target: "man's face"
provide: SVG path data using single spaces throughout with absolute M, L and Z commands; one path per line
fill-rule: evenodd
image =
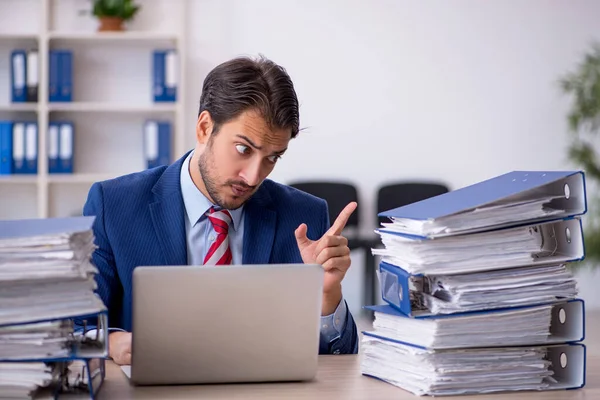
M 198 165 L 205 188 L 213 202 L 223 208 L 232 210 L 240 207 L 254 194 L 266 177 L 270 174 L 279 158 L 285 151 L 291 138 L 291 132 L 287 130 L 270 130 L 264 120 L 258 113 L 251 111 L 246 111 L 237 118 L 222 125 L 216 134 L 210 134 L 198 161 Z

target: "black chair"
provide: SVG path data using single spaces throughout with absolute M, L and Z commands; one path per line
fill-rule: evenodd
M 442 183 L 410 182 L 388 184 L 379 188 L 377 195 L 377 213 L 393 209 L 443 194 L 449 191 L 448 187 Z M 378 217 L 378 222 L 385 222 L 390 220 L 384 217 Z
M 432 182 L 401 182 L 397 183 L 391 183 L 380 187 L 377 192 L 376 205 L 378 223 L 376 227 L 381 227 L 380 222 L 389 222 L 388 218 L 378 216 L 379 213 L 410 204 L 448 192 L 449 188 L 445 184 Z M 367 256 L 365 272 L 365 304 L 375 304 L 376 300 L 375 271 L 375 258 L 369 250 Z M 381 247 L 381 242 L 378 236 L 368 241 L 367 247 L 372 248 Z
M 327 202 L 330 222 L 332 225 L 341 212 L 349 202 L 356 201 L 358 204 L 358 192 L 356 187 L 352 184 L 340 182 L 316 181 L 305 181 L 301 182 L 294 182 L 287 185 L 323 199 Z M 355 230 L 352 234 L 347 236 L 349 241 L 348 245 L 351 250 L 362 247 L 362 241 L 357 237 L 359 224 L 360 204 L 349 218 L 346 225 L 346 230 Z

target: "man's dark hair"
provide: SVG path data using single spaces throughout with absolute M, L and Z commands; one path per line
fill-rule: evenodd
M 213 132 L 217 133 L 221 125 L 237 117 L 243 112 L 249 110 L 257 110 L 271 129 L 290 129 L 292 138 L 298 134 L 299 128 L 299 105 L 292 81 L 284 68 L 262 56 L 257 59 L 246 57 L 239 57 L 223 63 L 214 68 L 205 79 L 203 85 L 198 115 L 205 110 L 209 112 L 215 124 Z

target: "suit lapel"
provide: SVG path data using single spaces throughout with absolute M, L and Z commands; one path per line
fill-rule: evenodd
M 276 230 L 277 213 L 272 207 L 271 198 L 264 184 L 263 184 L 259 190 L 245 205 L 244 218 L 243 257 L 243 264 L 265 264 L 269 263 Z
M 150 212 L 155 232 L 159 242 L 164 259 L 165 265 L 187 265 L 187 251 L 185 235 L 185 213 L 181 191 L 180 180 L 180 172 L 183 162 L 188 154 L 167 168 L 152 190 L 155 194 L 155 201 L 149 205 Z

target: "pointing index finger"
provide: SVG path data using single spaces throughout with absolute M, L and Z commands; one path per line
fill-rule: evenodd
M 357 207 L 357 202 L 351 202 L 342 210 L 337 218 L 334 223 L 326 233 L 325 235 L 340 235 L 342 231 L 346 225 L 349 218 Z

